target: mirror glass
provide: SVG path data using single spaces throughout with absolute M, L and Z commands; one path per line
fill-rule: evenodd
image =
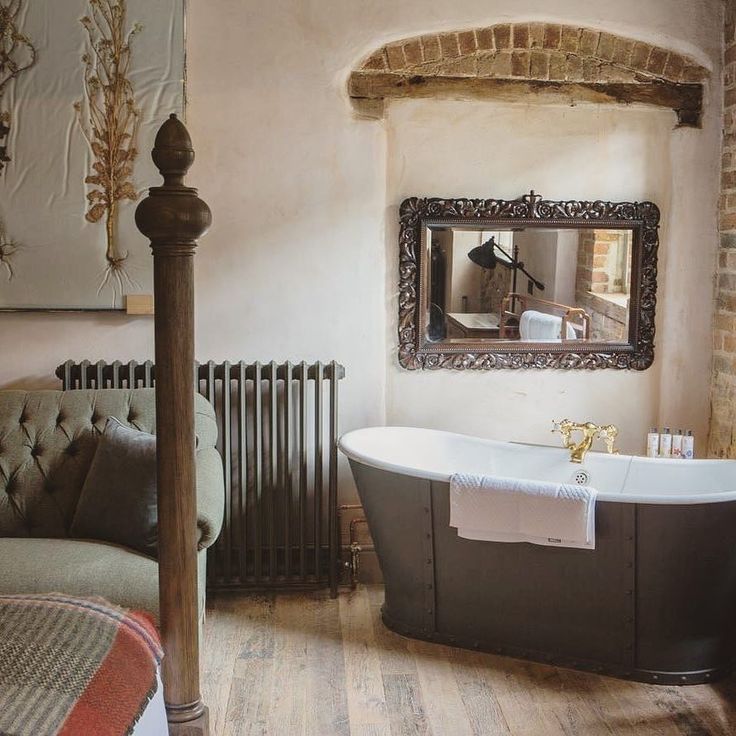
M 424 232 L 429 268 L 426 272 L 424 333 L 428 342 L 511 341 L 530 343 L 561 343 L 570 341 L 621 344 L 629 341 L 634 231 L 630 229 L 593 228 L 517 227 L 496 230 L 471 225 L 428 225 Z

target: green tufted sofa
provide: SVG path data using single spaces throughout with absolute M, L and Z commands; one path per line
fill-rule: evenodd
M 126 425 L 147 432 L 155 432 L 155 389 L 106 389 L 102 390 L 48 391 L 0 391 L 0 593 L 62 592 L 78 596 L 100 596 L 123 607 L 147 610 L 158 618 L 158 568 L 156 560 L 126 548 L 98 540 L 70 539 L 69 530 L 98 439 L 111 415 Z M 201 395 L 195 395 L 195 413 L 199 547 L 200 612 L 204 610 L 206 548 L 214 542 L 221 530 L 224 501 L 224 487 L 221 460 L 215 446 L 218 432 L 213 408 Z

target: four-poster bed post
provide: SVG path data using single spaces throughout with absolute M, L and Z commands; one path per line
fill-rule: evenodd
M 197 191 L 184 185 L 184 176 L 195 159 L 188 131 L 175 115 L 171 115 L 157 133 L 152 157 L 164 180 L 163 186 L 151 188 L 135 212 L 138 229 L 151 241 L 154 263 L 156 398 L 160 622 L 164 650 L 163 681 L 170 733 L 182 736 L 208 736 L 208 715 L 200 695 L 197 569 L 197 540 L 195 478 L 194 387 L 194 318 L 193 257 L 198 240 L 211 225 L 211 214 L 207 205 L 197 197 Z

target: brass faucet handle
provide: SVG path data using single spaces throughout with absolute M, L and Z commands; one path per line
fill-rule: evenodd
M 610 424 L 601 427 L 600 430 L 602 439 L 605 441 L 608 454 L 619 454 L 619 450 L 614 447 L 619 431 L 615 425 Z
M 552 433 L 560 433 L 562 437 L 564 446 L 568 448 L 572 445 L 571 435 L 575 425 L 569 419 L 564 419 L 560 421 L 554 420 L 552 422 L 553 426 Z
M 562 420 L 552 420 L 553 427 L 552 432 L 557 432 L 564 433 L 572 431 L 575 425 L 568 419 L 564 419 Z

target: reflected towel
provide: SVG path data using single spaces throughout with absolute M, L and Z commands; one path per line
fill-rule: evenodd
M 595 503 L 597 492 L 589 487 L 510 478 L 455 473 L 450 480 L 450 526 L 457 528 L 459 536 L 467 539 L 504 542 L 527 542 L 543 545 L 590 549 L 595 549 Z
M 562 317 L 533 310 L 526 310 L 521 315 L 519 328 L 520 338 L 522 341 L 545 340 L 557 340 L 561 339 L 562 327 Z M 568 323 L 566 331 L 566 339 L 576 339 L 576 334 L 572 325 Z

